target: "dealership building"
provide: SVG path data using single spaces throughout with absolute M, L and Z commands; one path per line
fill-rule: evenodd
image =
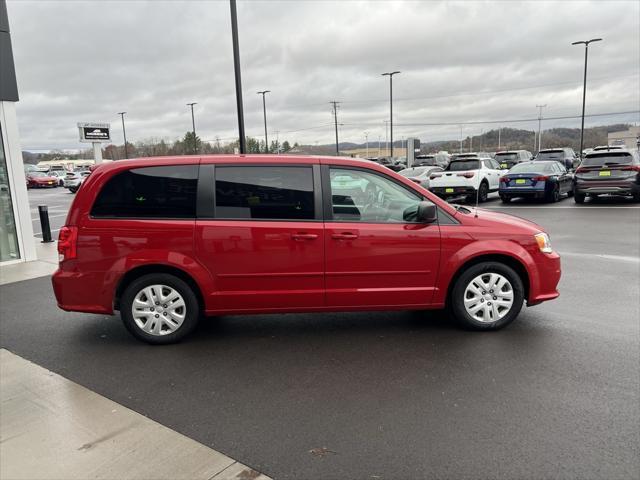
M 6 5 L 6 0 L 0 0 L 0 265 L 4 265 L 37 259 L 23 164 L 15 107 L 15 103 L 19 100 Z

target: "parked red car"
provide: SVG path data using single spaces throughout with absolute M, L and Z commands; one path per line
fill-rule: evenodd
M 57 187 L 59 183 L 59 179 L 55 176 L 51 176 L 43 172 L 33 171 L 26 174 L 27 184 L 27 188 L 53 188 Z
M 493 331 L 515 320 L 525 300 L 531 306 L 557 297 L 561 258 L 551 248 L 547 234 L 535 223 L 499 213 L 451 206 L 412 181 L 374 163 L 352 159 L 291 156 L 235 156 L 171 157 L 121 161 L 97 166 L 75 197 L 59 239 L 60 266 L 53 276 L 53 286 L 60 309 L 112 315 L 118 309 L 125 325 L 136 337 L 150 343 L 171 343 L 192 331 L 201 315 L 371 310 L 450 309 L 455 319 L 468 328 Z

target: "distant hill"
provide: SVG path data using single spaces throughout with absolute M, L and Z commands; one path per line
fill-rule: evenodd
M 496 129 L 488 131 L 481 135 L 474 135 L 472 140 L 467 136 L 463 141 L 463 151 L 469 151 L 471 142 L 473 151 L 498 151 L 498 139 L 500 135 L 500 149 L 524 149 L 535 152 L 534 139 L 537 143 L 537 131 L 509 128 L 502 128 L 500 132 Z M 578 152 L 580 144 L 580 128 L 555 128 L 543 131 L 542 138 L 542 148 L 563 147 L 569 147 Z M 584 137 L 584 148 L 590 148 L 600 145 L 606 145 L 608 141 L 608 133 L 626 130 L 631 126 L 627 124 L 616 124 L 612 125 L 585 128 Z M 422 153 L 428 153 L 441 150 L 456 152 L 460 150 L 460 142 L 455 140 L 429 142 L 420 144 Z M 323 155 L 331 155 L 335 153 L 335 144 L 325 145 L 302 145 L 298 147 L 300 153 Z M 345 142 L 340 144 L 340 151 L 366 147 L 364 143 L 359 144 Z M 394 141 L 394 147 L 403 147 L 402 141 Z

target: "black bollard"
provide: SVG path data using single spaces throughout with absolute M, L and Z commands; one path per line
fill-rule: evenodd
M 49 243 L 53 241 L 52 239 L 49 219 L 48 214 L 48 206 L 44 205 L 39 205 L 38 208 L 41 227 L 43 238 L 42 243 Z

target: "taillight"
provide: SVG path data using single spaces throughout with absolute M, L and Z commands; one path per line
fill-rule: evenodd
M 506 183 L 509 182 L 509 178 L 505 176 L 499 178 L 500 182 Z
M 575 171 L 575 173 L 584 173 L 590 171 L 585 167 L 578 167 Z
M 433 179 L 431 180 L 442 177 L 442 174 L 431 174 L 430 177 L 430 179 Z
M 59 260 L 60 262 L 71 259 L 76 258 L 77 254 L 77 241 L 78 229 L 74 226 L 64 226 L 59 230 L 58 245 L 57 245 L 59 256 Z
M 536 182 L 539 181 L 545 181 L 549 179 L 549 177 L 547 176 L 537 176 L 532 178 L 532 180 Z
M 635 171 L 640 172 L 640 165 L 635 165 L 631 166 L 626 166 L 621 168 L 621 170 L 628 171 Z
M 458 173 L 457 176 L 461 176 L 467 178 L 471 178 L 475 175 L 474 172 L 466 172 L 462 173 Z

